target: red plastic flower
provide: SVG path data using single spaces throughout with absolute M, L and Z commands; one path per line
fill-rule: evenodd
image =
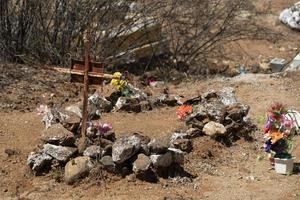
M 191 114 L 193 111 L 193 110 L 192 106 L 188 105 L 183 105 L 179 107 L 178 106 L 176 113 L 178 117 L 180 120 L 184 120 L 185 119 L 187 115 Z

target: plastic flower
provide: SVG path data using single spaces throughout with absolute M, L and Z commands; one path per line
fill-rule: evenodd
M 270 118 L 268 118 L 267 122 L 264 127 L 263 130 L 265 134 L 269 132 L 271 128 L 273 120 Z
M 271 140 L 267 140 L 264 145 L 264 148 L 265 152 L 270 153 L 271 152 L 272 144 Z
M 110 83 L 110 84 L 115 87 L 118 91 L 120 91 L 124 90 L 124 89 L 127 85 L 128 84 L 127 81 L 122 79 L 122 74 L 120 72 L 116 72 L 113 74 L 113 78 Z
M 188 105 L 181 105 L 183 106 L 179 106 L 177 109 L 176 113 L 178 117 L 180 120 L 184 120 L 185 119 L 187 115 L 191 114 L 193 111 L 193 110 L 192 106 Z
M 272 144 L 274 144 L 278 141 L 283 138 L 283 134 L 280 132 L 273 132 L 269 134 L 271 135 L 270 136 Z
M 98 132 L 101 134 L 105 134 L 111 130 L 112 130 L 112 125 L 107 123 L 103 123 L 105 124 L 99 126 L 98 128 Z

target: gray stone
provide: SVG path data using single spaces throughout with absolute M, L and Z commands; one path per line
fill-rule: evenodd
M 39 172 L 44 169 L 45 169 L 47 165 L 51 166 L 52 157 L 46 154 L 40 153 L 31 152 L 28 157 L 27 160 L 27 165 L 33 170 L 37 172 Z
M 226 129 L 222 124 L 211 121 L 211 122 L 208 123 L 204 126 L 203 131 L 206 135 L 211 136 L 219 135 L 223 135 L 225 134 L 227 130 Z
M 48 143 L 58 145 L 66 146 L 70 146 L 74 145 L 75 141 L 75 138 L 72 132 L 69 131 L 65 128 L 59 123 L 51 126 L 50 128 L 46 129 L 42 132 L 42 136 L 41 139 L 44 143 Z
M 171 142 L 172 145 L 173 141 L 177 140 L 178 139 L 187 139 L 190 137 L 185 133 L 178 133 L 176 132 L 172 134 L 170 142 Z
M 226 118 L 224 119 L 230 119 L 236 122 L 240 122 L 242 121 L 244 117 L 246 117 L 250 109 L 250 107 L 246 105 L 239 103 L 237 103 L 227 107 L 226 112 Z
M 141 107 L 142 112 L 143 111 L 147 111 L 152 110 L 152 107 L 150 102 L 146 101 L 143 101 L 139 103 Z
M 71 132 L 76 133 L 79 128 L 81 120 L 81 118 L 77 115 L 75 113 L 66 111 L 66 113 L 69 117 L 62 122 L 62 124 L 67 130 Z
M 201 136 L 202 134 L 201 130 L 197 128 L 189 128 L 186 132 L 187 138 L 190 139 L 196 138 Z
M 66 165 L 65 168 L 65 180 L 67 184 L 72 184 L 78 180 L 78 179 L 83 178 L 88 175 L 89 172 L 93 166 L 93 164 L 90 159 L 91 158 L 87 157 L 83 156 L 84 157 L 78 157 L 69 161 Z
M 168 153 L 157 155 L 151 155 L 150 158 L 151 162 L 152 162 L 154 167 L 159 168 L 165 168 L 170 166 L 173 162 L 172 153 L 170 152 L 166 152 Z
M 77 148 L 67 147 L 60 146 L 56 146 L 51 144 L 45 144 L 43 147 L 43 153 L 49 155 L 57 160 L 62 162 L 66 162 L 77 152 Z
M 235 97 L 235 89 L 230 87 L 226 87 L 222 89 L 219 93 L 221 100 L 222 103 L 227 106 L 237 103 L 237 101 Z
M 168 151 L 172 153 L 173 162 L 177 164 L 182 165 L 184 164 L 184 157 L 185 153 L 179 149 L 173 148 L 169 148 Z
M 177 139 L 172 142 L 172 146 L 177 149 L 179 149 L 185 152 L 191 152 L 192 148 L 193 148 L 191 140 L 187 139 Z
M 133 156 L 134 155 L 140 150 L 141 146 L 141 139 L 138 137 L 134 135 L 130 136 L 123 136 L 116 140 L 112 147 L 112 158 L 115 163 L 120 164 L 122 163 Z
M 138 157 L 133 164 L 133 171 L 138 174 L 138 173 L 142 173 L 148 171 L 150 168 L 151 164 L 151 160 L 147 156 L 143 154 L 139 154 Z
M 288 62 L 284 59 L 279 58 L 275 58 L 271 60 L 269 64 L 272 72 L 274 73 L 282 71 L 282 70 L 287 63 Z
M 100 146 L 94 145 L 87 147 L 83 153 L 84 156 L 96 159 L 96 158 L 100 158 L 102 154 L 102 150 Z
M 168 137 L 165 137 L 157 139 L 152 139 L 148 145 L 149 148 L 151 153 L 160 154 L 166 153 L 168 148 L 170 147 L 170 139 Z
M 104 169 L 108 170 L 109 171 L 114 171 L 115 169 L 115 162 L 114 164 L 113 160 L 111 156 L 105 156 L 101 158 L 100 163 L 103 165 Z

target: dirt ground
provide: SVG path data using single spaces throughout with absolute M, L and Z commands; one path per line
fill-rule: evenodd
M 262 149 L 262 135 L 259 131 L 254 134 L 255 141 L 247 142 L 242 140 L 238 141 L 231 147 L 226 147 L 206 137 L 195 139 L 193 143 L 194 149 L 186 158 L 184 169 L 196 177 L 193 181 L 189 179 L 162 179 L 156 184 L 149 183 L 136 180 L 129 176 L 124 179 L 117 177 L 105 175 L 96 181 L 88 178 L 75 185 L 71 186 L 55 181 L 52 173 L 46 176 L 36 177 L 32 174 L 26 165 L 27 155 L 38 145 L 41 132 L 44 128 L 40 118 L 35 111 L 36 106 L 50 101 L 63 107 L 69 104 L 79 101 L 82 87 L 80 84 L 70 84 L 68 76 L 56 73 L 45 68 L 41 69 L 37 67 L 7 64 L 0 64 L 0 199 L 85 199 L 141 199 L 162 200 L 167 197 L 175 199 L 189 199 L 260 200 L 300 200 L 300 177 L 297 173 L 289 176 L 279 175 L 272 170 Z M 265 113 L 267 107 L 274 101 L 282 102 L 295 109 L 300 111 L 300 72 L 295 73 L 267 74 L 248 74 L 231 78 L 218 76 L 199 80 L 189 79 L 177 85 L 169 84 L 170 92 L 182 95 L 187 98 L 193 97 L 210 89 L 218 90 L 224 87 L 235 87 L 237 100 L 251 107 L 249 116 L 256 125 L 261 128 L 259 120 Z M 292 49 L 300 47 L 300 37 L 299 32 L 292 31 L 277 21 L 280 11 L 295 2 L 295 0 L 254 0 L 256 12 L 267 10 L 267 14 L 256 14 L 259 20 L 287 37 L 274 42 L 264 41 L 241 41 L 229 47 L 232 51 L 228 54 L 243 64 L 258 62 L 265 58 L 280 57 L 290 60 L 297 52 Z M 153 138 L 162 136 L 183 128 L 184 124 L 177 119 L 174 108 L 160 108 L 152 111 L 135 114 L 131 113 L 115 113 L 105 114 L 100 121 L 112 123 L 116 136 L 138 131 Z M 293 153 L 296 157 L 296 162 L 300 162 L 300 136 L 295 138 L 295 147 Z M 16 149 L 16 155 L 9 156 L 5 153 L 5 149 Z M 108 93 L 111 89 L 104 87 L 104 93 Z M 258 157 L 264 158 L 259 161 Z

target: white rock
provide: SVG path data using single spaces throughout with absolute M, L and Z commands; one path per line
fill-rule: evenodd
M 208 123 L 204 126 L 203 131 L 206 135 L 212 136 L 219 135 L 224 135 L 226 132 L 226 128 L 222 124 L 211 121 L 211 122 Z

